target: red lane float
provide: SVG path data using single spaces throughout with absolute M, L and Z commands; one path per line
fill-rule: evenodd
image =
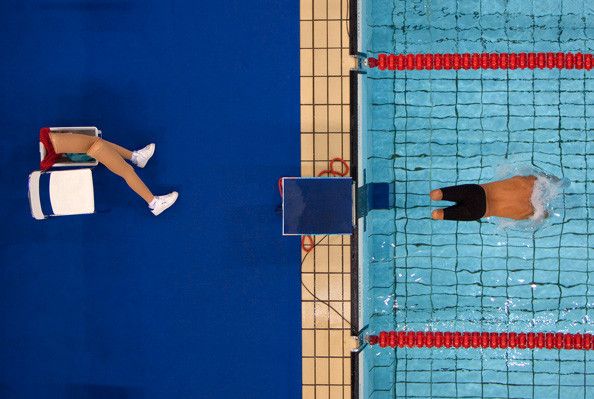
M 377 68 L 381 70 L 433 70 L 486 69 L 578 69 L 592 70 L 593 65 L 592 54 L 551 52 L 547 53 L 491 53 L 437 54 L 379 54 L 377 58 L 367 58 L 367 65 L 371 68 Z
M 383 331 L 376 335 L 366 337 L 370 345 L 378 345 L 383 348 L 388 347 L 410 348 L 414 347 L 439 348 L 481 348 L 504 349 L 508 348 L 531 349 L 537 349 L 594 350 L 594 340 L 592 334 L 553 333 L 549 332 L 545 333 L 487 332 L 457 332 Z

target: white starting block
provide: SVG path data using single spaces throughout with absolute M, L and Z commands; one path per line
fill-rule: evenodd
M 66 159 L 61 159 L 51 167 L 60 168 L 68 167 L 71 169 L 63 170 L 35 171 L 29 175 L 28 193 L 32 216 L 39 221 L 52 216 L 60 216 L 90 214 L 95 212 L 93 179 L 92 168 L 98 164 L 97 160 L 77 162 Z M 53 127 L 49 129 L 53 133 L 64 133 L 68 132 L 100 137 L 102 132 L 95 127 Z M 42 143 L 39 143 L 40 160 L 45 159 L 46 151 Z

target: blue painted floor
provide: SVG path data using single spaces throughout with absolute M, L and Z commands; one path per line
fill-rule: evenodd
M 274 212 L 279 199 L 275 180 L 281 175 L 299 175 L 299 102 L 298 1 L 266 0 L 212 2 L 163 0 L 94 0 L 0 1 L 0 188 L 1 192 L 0 289 L 0 398 L 300 398 L 300 287 L 298 239 L 281 238 L 280 217 Z M 156 218 L 123 181 L 101 166 L 94 170 L 97 214 L 37 222 L 30 217 L 26 191 L 27 174 L 38 168 L 38 129 L 43 126 L 96 125 L 104 131 L 104 138 L 135 149 L 153 141 L 157 143 L 156 155 L 139 174 L 156 194 L 179 190 L 178 204 Z

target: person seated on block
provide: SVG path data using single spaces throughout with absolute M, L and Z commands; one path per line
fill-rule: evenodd
M 132 190 L 138 194 L 148 205 L 153 215 L 158 215 L 173 205 L 178 197 L 178 193 L 174 191 L 166 195 L 154 196 L 127 161 L 143 169 L 154 153 L 156 144 L 152 143 L 141 149 L 135 151 L 131 151 L 120 146 L 97 137 L 83 134 L 64 132 L 57 133 L 51 132 L 49 128 L 43 128 L 40 132 L 40 140 L 46 151 L 46 156 L 41 162 L 41 170 L 47 170 L 61 158 L 62 154 L 86 154 L 106 166 L 110 171 L 123 178 Z

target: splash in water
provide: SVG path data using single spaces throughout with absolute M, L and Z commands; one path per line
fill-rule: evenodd
M 563 202 L 560 194 L 570 186 L 571 182 L 566 178 L 562 178 L 549 174 L 534 166 L 509 163 L 502 165 L 497 169 L 496 174 L 497 181 L 515 176 L 535 176 L 536 180 L 534 184 L 531 200 L 534 212 L 529 220 L 521 220 L 517 221 L 513 220 L 496 218 L 500 228 L 529 231 L 533 231 L 542 226 L 545 222 L 549 222 L 554 219 L 561 217 L 561 211 L 563 207 Z

